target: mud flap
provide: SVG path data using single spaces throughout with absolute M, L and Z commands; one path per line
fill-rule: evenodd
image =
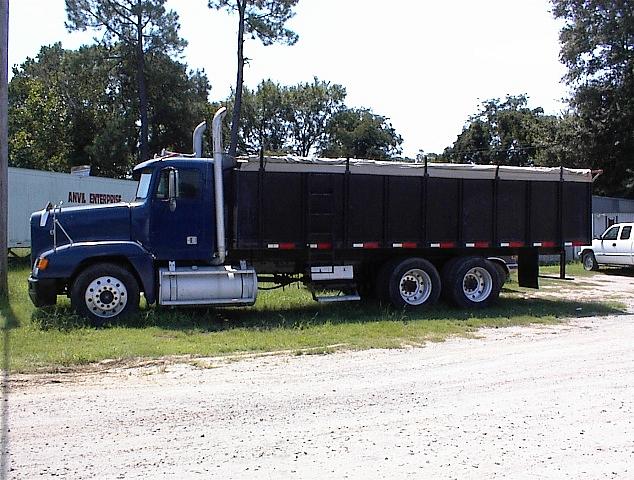
M 527 249 L 522 249 L 518 257 L 518 280 L 519 286 L 524 287 L 538 289 L 539 261 L 538 248 L 529 248 Z

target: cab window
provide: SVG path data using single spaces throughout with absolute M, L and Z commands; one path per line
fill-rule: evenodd
M 620 227 L 616 226 L 614 226 L 607 230 L 602 237 L 603 240 L 616 240 L 618 236 L 618 232 Z
M 621 232 L 620 239 L 621 240 L 626 240 L 630 239 L 632 227 L 630 226 L 624 226 Z
M 191 169 L 184 170 L 179 170 L 179 198 L 195 199 L 200 197 L 200 174 L 199 170 Z
M 189 199 L 195 199 L 200 197 L 201 188 L 200 181 L 200 174 L 199 170 L 193 169 L 179 169 L 179 193 L 178 198 Z M 164 169 L 161 172 L 155 195 L 157 199 L 164 199 L 168 198 L 169 192 L 169 173 L 170 169 Z
M 156 191 L 156 195 L 155 195 L 157 199 L 163 199 L 168 198 L 168 189 L 169 169 L 165 169 L 161 171 L 159 181 L 157 185 Z

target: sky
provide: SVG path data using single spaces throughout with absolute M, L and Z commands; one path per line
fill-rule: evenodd
M 528 94 L 531 108 L 541 106 L 550 115 L 565 109 L 566 85 L 560 81 L 566 70 L 559 61 L 558 22 L 551 17 L 549 0 L 300 0 L 288 26 L 300 35 L 295 46 L 276 45 L 265 47 L 250 38 L 245 45 L 245 54 L 250 60 L 245 70 L 245 84 L 252 88 L 265 78 L 287 85 L 312 81 L 313 77 L 343 85 L 347 91 L 346 105 L 350 107 L 365 107 L 388 118 L 404 140 L 403 154 L 412 157 L 420 150 L 438 153 L 454 142 L 469 116 L 475 113 L 482 101 L 512 94 Z M 237 19 L 224 12 L 207 9 L 207 0 L 168 0 L 167 6 L 179 13 L 181 26 L 180 35 L 189 42 L 181 59 L 192 69 L 204 69 L 211 83 L 210 100 L 225 100 L 235 82 Z M 66 49 L 93 42 L 96 32 L 66 32 L 64 0 L 10 0 L 9 68 L 37 55 L 41 46 L 60 41 Z

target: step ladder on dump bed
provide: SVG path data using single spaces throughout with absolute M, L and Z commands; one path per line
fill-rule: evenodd
M 352 265 L 338 265 L 335 256 L 335 247 L 336 229 L 340 227 L 337 223 L 336 213 L 337 203 L 333 182 L 334 176 L 318 175 L 309 175 L 307 180 L 308 186 L 307 222 L 306 229 L 309 243 L 308 258 L 309 271 L 312 286 L 311 291 L 314 299 L 322 303 L 333 302 L 356 301 L 361 299 L 355 289 L 353 269 Z M 339 295 L 317 295 L 319 290 L 340 291 Z

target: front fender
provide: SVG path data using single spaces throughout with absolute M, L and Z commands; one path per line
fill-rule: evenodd
M 148 303 L 154 303 L 156 295 L 154 268 L 154 256 L 138 243 L 129 241 L 109 241 L 105 242 L 83 242 L 68 244 L 45 252 L 39 256 L 49 260 L 46 270 L 36 272 L 37 278 L 69 279 L 74 276 L 80 267 L 87 262 L 92 263 L 101 259 L 107 261 L 118 258 L 126 259 L 131 264 L 142 284 L 142 288 Z

